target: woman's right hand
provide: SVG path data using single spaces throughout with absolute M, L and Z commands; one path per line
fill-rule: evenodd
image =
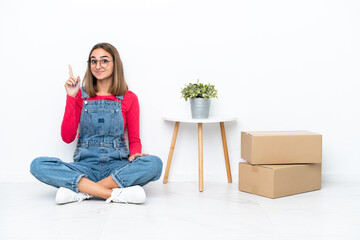
M 80 79 L 79 75 L 76 79 L 73 75 L 72 68 L 70 64 L 69 66 L 69 79 L 66 81 L 65 86 L 66 91 L 69 96 L 76 97 L 80 87 Z

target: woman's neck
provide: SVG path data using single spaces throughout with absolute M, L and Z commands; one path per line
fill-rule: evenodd
M 97 83 L 97 88 L 98 90 L 96 94 L 99 95 L 111 95 L 110 91 L 110 87 L 112 82 L 112 79 L 105 79 L 101 80 L 98 80 Z

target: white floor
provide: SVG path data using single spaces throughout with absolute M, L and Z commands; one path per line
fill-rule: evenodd
M 144 205 L 119 204 L 115 203 L 107 204 L 99 199 L 88 200 L 78 204 L 56 205 L 54 200 L 56 189 L 40 183 L 0 183 L 0 240 L 21 239 L 62 239 L 66 240 L 77 239 L 157 239 L 241 239 L 308 240 L 312 239 L 317 240 L 323 239 L 330 240 L 360 240 L 360 181 L 324 181 L 322 190 L 276 199 L 270 199 L 238 191 L 236 183 L 213 183 L 205 182 L 203 193 L 198 192 L 197 183 L 169 183 L 165 185 L 160 181 L 147 185 L 145 189 L 147 196 L 147 201 Z

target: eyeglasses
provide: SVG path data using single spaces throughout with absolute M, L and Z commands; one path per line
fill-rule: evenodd
M 109 63 L 109 62 L 113 62 L 106 59 L 104 59 L 98 60 L 92 59 L 86 62 L 90 63 L 91 68 L 95 68 L 97 65 L 99 61 L 100 66 L 104 68 L 108 67 Z

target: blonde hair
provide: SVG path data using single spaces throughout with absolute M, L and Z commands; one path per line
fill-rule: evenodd
M 82 85 L 85 89 L 86 93 L 91 97 L 95 97 L 98 91 L 97 86 L 97 80 L 91 71 L 90 60 L 91 55 L 94 50 L 101 48 L 105 50 L 106 52 L 110 53 L 113 59 L 114 66 L 113 71 L 113 80 L 109 90 L 111 94 L 116 96 L 119 95 L 125 95 L 128 89 L 128 87 L 125 81 L 124 74 L 123 65 L 118 52 L 116 48 L 112 45 L 108 43 L 97 43 L 91 50 L 88 59 L 88 63 L 87 68 Z

